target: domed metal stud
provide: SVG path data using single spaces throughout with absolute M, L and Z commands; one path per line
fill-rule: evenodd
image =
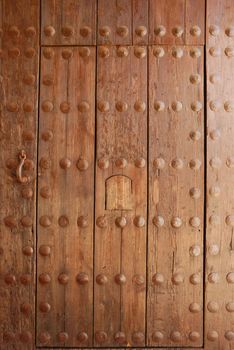
M 134 105 L 134 109 L 138 112 L 144 112 L 146 109 L 146 103 L 140 100 L 139 100 L 137 101 L 136 101 Z
M 43 273 L 39 275 L 39 282 L 42 284 L 47 284 L 51 282 L 51 278 L 49 274 L 47 273 Z
M 103 159 L 99 159 L 98 162 L 98 164 L 99 168 L 104 170 L 109 168 L 109 160 L 107 159 L 101 158 Z
M 229 284 L 233 284 L 234 282 L 234 272 L 229 272 L 226 277 L 226 279 Z
M 195 273 L 191 275 L 190 278 L 190 283 L 194 285 L 197 285 L 201 283 L 201 275 L 199 273 Z
M 153 55 L 158 58 L 162 58 L 164 56 L 165 52 L 163 48 L 161 47 L 157 47 L 153 49 Z
M 234 215 L 228 215 L 225 220 L 226 224 L 229 226 L 234 226 Z
M 198 159 L 194 159 L 189 162 L 189 167 L 193 170 L 199 170 L 201 166 L 201 161 Z
M 191 84 L 199 84 L 201 81 L 201 76 L 198 74 L 193 74 L 191 75 L 189 81 L 190 79 Z
M 80 47 L 79 50 L 79 56 L 83 58 L 86 58 L 90 56 L 91 52 L 89 48 L 87 47 Z
M 97 218 L 96 223 L 98 227 L 102 228 L 106 228 L 108 223 L 107 221 L 107 217 L 104 215 L 105 216 L 101 216 Z
M 189 311 L 192 313 L 199 313 L 201 311 L 201 307 L 198 303 L 194 302 L 195 303 L 191 303 L 189 306 Z
M 51 307 L 49 303 L 45 302 L 40 302 L 39 306 L 39 310 L 43 313 L 48 313 L 51 309 Z
M 154 107 L 155 111 L 160 112 L 164 111 L 165 109 L 165 103 L 162 101 L 155 101 L 154 103 Z
M 145 279 L 143 275 L 137 274 L 135 275 L 134 275 L 132 280 L 134 284 L 138 285 L 136 286 L 141 286 L 145 284 Z
M 21 284 L 26 285 L 27 285 L 31 284 L 32 280 L 32 276 L 29 274 L 23 274 L 20 276 L 20 280 Z
M 194 245 L 190 247 L 189 250 L 190 256 L 194 257 L 198 257 L 201 253 L 201 251 L 200 246 L 196 245 Z
M 36 34 L 36 30 L 34 26 L 30 26 L 26 28 L 24 32 L 26 37 L 29 38 L 33 38 Z
M 102 46 L 103 47 L 99 47 L 98 52 L 99 56 L 103 58 L 105 58 L 109 57 L 110 53 L 109 48 Z
M 198 112 L 201 111 L 202 107 L 202 103 L 200 101 L 196 101 L 191 103 L 191 108 L 194 112 Z
M 183 283 L 184 282 L 184 278 L 183 274 L 179 273 L 174 273 L 172 277 L 172 283 L 176 285 L 179 285 Z
M 29 130 L 23 130 L 22 135 L 23 140 L 27 142 L 31 142 L 35 139 L 35 135 L 33 131 Z
M 171 340 L 174 342 L 180 342 L 182 340 L 182 336 L 180 332 L 178 331 L 172 331 L 170 335 Z
M 227 340 L 230 341 L 234 341 L 234 331 L 230 330 L 226 331 L 224 335 Z
M 217 36 L 220 34 L 220 28 L 216 25 L 211 25 L 209 28 L 209 32 L 211 35 L 216 37 Z
M 6 226 L 12 229 L 17 227 L 17 223 L 16 219 L 12 216 L 8 216 L 4 218 L 4 222 L 5 226 Z
M 225 29 L 225 34 L 230 37 L 234 37 L 234 26 L 232 26 Z
M 65 273 L 61 273 L 58 277 L 58 282 L 63 285 L 66 285 L 69 281 L 69 276 Z
M 60 332 L 57 337 L 59 343 L 63 343 L 67 342 L 69 338 L 68 333 L 64 332 Z
M 211 283 L 218 283 L 220 280 L 219 274 L 217 272 L 213 272 L 209 274 L 208 277 L 208 281 Z
M 29 58 L 29 59 L 33 58 L 36 54 L 36 50 L 33 48 L 27 48 L 24 52 L 25 57 Z
M 88 227 L 88 221 L 87 216 L 79 216 L 77 220 L 77 223 L 78 227 L 84 228 Z
M 8 30 L 9 37 L 10 35 L 12 38 L 16 38 L 20 36 L 20 31 L 18 27 L 16 26 L 11 26 Z
M 212 197 L 216 197 L 216 198 L 220 196 L 221 190 L 219 186 L 213 185 L 215 186 L 210 187 L 209 192 L 209 193 Z
M 123 229 L 127 224 L 127 220 L 126 217 L 122 216 L 121 217 L 117 217 L 115 221 L 116 226 L 118 226 L 118 227 Z
M 53 109 L 54 107 L 52 102 L 47 100 L 48 101 L 44 101 L 42 104 L 42 110 L 45 112 L 49 112 L 53 111 Z
M 33 247 L 29 246 L 24 246 L 22 250 L 22 251 L 24 255 L 29 257 L 33 255 Z
M 125 344 L 126 340 L 126 337 L 124 332 L 117 332 L 116 334 L 115 332 L 114 339 L 115 343 L 120 344 L 118 345 Z
M 88 340 L 88 334 L 85 332 L 81 332 L 80 333 L 79 332 L 77 336 L 77 340 L 79 343 L 83 343 L 82 344 L 87 342 Z
M 157 272 L 157 273 L 154 274 L 152 278 L 152 283 L 155 285 L 162 285 L 164 282 L 164 277 L 162 273 Z
M 15 59 L 19 57 L 21 53 L 19 48 L 11 48 L 13 49 L 9 49 L 8 52 L 8 56 L 13 59 Z
M 11 101 L 13 102 L 7 102 L 6 107 L 6 109 L 10 112 L 18 112 L 19 110 L 19 106 L 17 102 Z
M 71 166 L 71 160 L 68 158 L 62 158 L 59 162 L 60 167 L 65 170 L 66 169 L 70 168 Z
M 47 142 L 52 140 L 54 135 L 53 136 L 53 132 L 50 130 L 46 130 L 42 132 L 41 137 L 43 140 L 43 141 Z
M 135 217 L 133 221 L 134 225 L 140 228 L 145 226 L 145 220 L 143 216 L 138 215 L 138 216 Z
M 110 108 L 109 102 L 107 101 L 99 101 L 98 104 L 98 110 L 101 112 L 108 112 Z
M 78 108 L 79 112 L 84 113 L 89 111 L 90 107 L 88 102 L 86 101 L 82 101 L 78 104 Z
M 129 53 L 128 48 L 126 47 L 120 46 L 122 47 L 118 47 L 116 51 L 118 57 L 127 57 Z
M 209 54 L 214 57 L 218 57 L 221 56 L 222 51 L 221 50 L 219 47 L 211 47 L 209 50 Z
M 77 161 L 77 165 L 76 163 L 78 169 L 81 171 L 84 171 L 88 169 L 89 165 L 88 161 L 85 159 L 81 158 Z
M 189 192 L 190 196 L 194 199 L 196 199 L 200 198 L 201 192 L 199 188 L 196 188 L 194 187 L 190 189 Z
M 146 57 L 146 49 L 143 47 L 135 47 L 134 52 L 135 56 L 138 58 L 142 58 Z
M 213 256 L 217 256 L 219 254 L 220 250 L 219 246 L 216 244 L 211 244 L 208 249 L 209 254 Z
M 24 314 L 25 316 L 29 316 L 32 312 L 32 306 L 28 303 L 25 302 L 21 304 L 20 307 L 20 312 Z
M 181 219 L 182 218 L 177 217 L 173 217 L 171 221 L 171 223 L 172 227 L 176 228 L 176 229 L 181 227 L 183 223 Z
M 31 343 L 32 341 L 32 336 L 31 332 L 27 331 L 24 331 L 19 334 L 19 338 L 21 342 L 27 344 L 27 343 Z
M 220 223 L 220 217 L 218 215 L 214 214 L 213 214 L 209 217 L 209 221 L 210 225 L 219 225 Z
M 200 218 L 198 217 L 191 217 L 189 220 L 190 227 L 191 226 L 195 228 L 198 228 L 200 226 L 201 222 Z
M 22 226 L 27 227 L 31 227 L 33 225 L 33 221 L 31 217 L 27 216 L 23 216 L 25 217 L 22 217 L 20 221 Z
M 121 169 L 126 168 L 127 164 L 127 160 L 123 158 L 120 158 L 115 161 L 115 165 L 116 167 Z
M 67 216 L 63 215 L 59 217 L 58 222 L 59 226 L 64 228 L 65 226 L 66 228 L 69 224 L 69 220 Z
M 85 38 L 86 38 L 91 35 L 92 29 L 88 26 L 84 26 L 82 27 L 81 27 L 80 31 L 80 35 Z
M 210 341 L 214 341 L 218 340 L 219 336 L 218 332 L 214 330 L 211 330 L 207 332 L 207 339 Z
M 224 51 L 226 56 L 229 57 L 233 57 L 234 55 L 234 48 L 232 47 L 227 47 L 227 49 L 226 47 Z
M 96 283 L 100 285 L 103 285 L 107 283 L 108 281 L 108 280 L 107 276 L 103 274 L 100 274 L 96 276 Z
M 183 109 L 183 105 L 182 102 L 178 101 L 174 101 L 173 103 L 172 101 L 171 107 L 174 112 L 179 112 Z
M 16 282 L 16 278 L 14 274 L 10 273 L 9 273 L 5 275 L 4 280 L 6 284 L 11 285 L 15 284 Z
M 54 50 L 51 48 L 45 48 L 43 51 L 43 55 L 46 59 L 50 59 L 54 57 Z
M 224 104 L 224 110 L 227 112 L 233 112 L 234 110 L 234 101 L 226 101 Z
M 140 332 L 134 332 L 132 335 L 132 342 L 135 344 L 142 344 L 145 340 L 145 338 L 144 333 Z
M 62 113 L 68 113 L 70 110 L 70 104 L 67 102 L 65 101 L 60 104 L 60 109 Z
M 74 35 L 74 29 L 70 26 L 64 26 L 63 28 L 62 26 L 61 32 L 64 37 L 68 38 Z
M 183 32 L 183 28 L 179 26 L 177 26 L 172 29 L 172 33 L 175 37 L 179 37 L 178 38 L 182 36 L 184 31 Z
M 88 283 L 89 282 L 89 278 L 87 274 L 83 272 L 81 272 L 77 275 L 76 279 L 79 284 L 84 285 Z
M 195 331 L 193 331 L 189 333 L 189 339 L 193 342 L 195 342 L 199 340 L 200 339 L 200 335 L 199 332 Z
M 172 56 L 175 58 L 182 58 L 184 53 L 183 54 L 183 49 L 179 48 L 173 48 L 172 51 Z
M 160 25 L 154 29 L 154 34 L 157 36 L 162 37 L 166 35 L 166 28 L 162 25 Z
M 119 101 L 117 102 L 116 102 L 115 106 L 117 111 L 122 112 L 126 112 L 128 109 L 128 104 L 125 102 Z
M 144 26 L 138 26 L 135 30 L 136 35 L 140 37 L 143 37 L 147 35 L 147 28 Z
M 212 313 L 217 313 L 219 310 L 219 305 L 218 303 L 214 301 L 210 301 L 209 303 L 208 301 L 207 307 L 208 311 Z
M 56 33 L 54 27 L 50 25 L 44 27 L 44 32 L 45 36 L 49 37 L 53 37 L 55 34 Z
M 221 167 L 222 163 L 221 159 L 217 157 L 213 157 L 215 158 L 210 159 L 209 163 L 212 168 L 217 169 Z
M 199 58 L 201 55 L 201 50 L 198 48 L 193 48 L 191 49 L 190 50 L 190 56 L 195 59 L 195 58 Z
M 118 285 L 122 285 L 126 283 L 126 279 L 125 275 L 120 273 L 121 274 L 117 274 L 115 277 L 115 281 Z
M 226 164 L 229 169 L 230 168 L 234 168 L 234 157 L 229 157 L 228 159 L 227 157 Z
M 177 169 L 179 170 L 183 168 L 183 160 L 179 158 L 176 158 L 172 160 L 171 163 L 172 168 Z
M 143 158 L 140 158 L 136 159 L 134 163 L 137 168 L 144 168 L 146 163 L 145 159 Z
M 201 34 L 201 30 L 199 26 L 195 25 L 190 29 L 190 34 L 195 37 L 199 37 Z
M 156 168 L 157 169 L 163 169 L 165 166 L 165 160 L 162 158 L 158 158 L 154 160 L 153 164 Z
M 234 312 L 234 302 L 228 302 L 226 305 L 226 310 L 229 312 Z
M 164 224 L 164 219 L 163 217 L 158 215 L 159 216 L 155 216 L 152 221 L 155 226 L 158 227 L 158 228 L 163 226 Z
M 48 227 L 51 226 L 52 222 L 51 217 L 50 217 L 46 215 L 42 216 L 41 216 L 39 220 L 40 225 L 44 227 Z
M 211 131 L 210 131 L 209 135 L 212 140 L 215 141 L 219 139 L 221 135 L 221 133 L 219 129 L 215 129 Z
M 39 342 L 42 344 L 44 344 L 44 345 L 49 343 L 51 339 L 51 337 L 49 333 L 47 332 L 41 332 L 38 337 Z
M 14 341 L 16 337 L 15 333 L 14 333 L 10 331 L 5 331 L 3 334 L 3 340 L 5 343 L 9 343 Z
M 40 193 L 41 197 L 45 198 L 46 199 L 50 198 L 52 196 L 52 192 L 49 186 L 45 186 L 40 189 Z
M 97 331 L 95 334 L 95 339 L 98 344 L 102 344 L 106 342 L 108 338 L 107 333 L 103 331 Z
M 34 85 L 36 79 L 34 74 L 32 74 L 26 73 L 23 77 L 23 83 L 27 85 L 31 85 L 30 86 Z
M 49 256 L 51 253 L 51 248 L 49 246 L 45 245 L 41 245 L 39 248 L 39 251 L 40 255 L 45 256 Z
M 106 26 L 102 26 L 104 27 L 99 28 L 99 32 L 100 36 L 105 37 L 106 37 L 110 36 L 111 32 L 111 31 L 110 27 Z
M 159 331 L 155 331 L 154 333 L 153 331 L 152 338 L 153 342 L 159 343 L 160 342 L 164 339 L 164 335 L 163 332 Z
M 124 26 L 121 26 L 117 27 L 116 31 L 119 36 L 123 38 L 127 36 L 129 33 L 128 27 L 123 25 Z

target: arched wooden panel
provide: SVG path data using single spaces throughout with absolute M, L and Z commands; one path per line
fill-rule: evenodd
M 106 205 L 106 209 L 109 210 L 132 210 L 133 208 L 133 189 L 132 180 L 126 176 L 122 175 L 115 175 L 106 179 L 106 201 L 105 199 Z

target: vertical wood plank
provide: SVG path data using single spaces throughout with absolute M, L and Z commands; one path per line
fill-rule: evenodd
M 206 1 L 204 0 L 199 0 L 195 2 L 192 0 L 186 0 L 186 31 L 185 44 L 188 45 L 204 45 L 205 43 L 206 30 L 205 29 L 205 11 Z
M 148 341 L 149 346 L 194 346 L 201 346 L 203 339 L 203 224 L 204 151 L 203 74 L 203 48 L 171 47 L 165 47 L 154 46 L 149 48 L 149 212 L 148 255 L 148 317 L 147 321 Z
M 35 189 L 37 114 L 38 91 L 37 87 L 38 73 L 39 49 L 38 45 L 39 35 L 39 2 L 34 0 L 1 0 L 0 5 L 0 148 L 0 195 L 1 199 L 0 210 L 0 343 L 1 349 L 34 349 L 34 324 L 35 282 L 35 257 L 34 253 L 35 245 Z M 29 182 L 24 184 L 17 182 L 16 171 L 20 161 L 18 155 L 21 150 L 25 150 L 27 158 L 23 167 L 23 176 L 31 177 Z
M 98 44 L 126 45 L 132 45 L 132 0 L 109 0 L 107 3 L 106 0 L 98 0 Z
M 133 5 L 132 3 L 133 9 L 132 19 L 133 21 L 133 29 L 132 27 L 133 35 L 133 45 L 147 45 L 148 43 L 148 14 L 149 8 L 148 10 L 149 3 L 148 5 L 148 0 L 133 0 Z
M 40 173 L 38 185 L 39 190 L 38 207 L 38 312 L 37 322 L 38 345 L 42 346 L 48 344 L 55 346 L 75 346 L 79 347 L 92 345 L 93 301 L 93 212 L 94 190 L 94 136 L 95 114 L 95 49 L 86 47 L 76 48 L 66 48 L 43 48 L 42 54 L 41 77 L 41 90 L 39 136 L 39 163 Z
M 43 45 L 96 45 L 96 0 L 42 0 L 42 21 L 41 36 Z
M 205 348 L 215 350 L 222 349 L 226 350 L 232 347 L 234 337 L 233 320 L 234 305 L 233 292 L 234 274 L 233 215 L 233 137 L 234 132 L 233 123 L 234 110 L 233 97 L 234 86 L 232 74 L 234 67 L 233 54 L 233 36 L 234 10 L 232 1 L 208 0 L 207 5 L 207 119 L 207 218 L 207 252 L 205 327 Z
M 95 244 L 95 273 L 96 279 L 94 301 L 95 346 L 124 346 L 129 345 L 144 346 L 145 338 L 145 292 L 146 270 L 146 203 L 147 181 L 147 168 L 146 164 L 147 152 L 147 60 L 146 48 L 121 47 L 100 47 L 98 51 L 97 90 L 97 154 L 96 177 L 96 221 Z M 128 186 L 124 187 L 124 195 L 132 198 L 132 210 L 123 206 L 122 209 L 109 211 L 105 204 L 105 182 L 116 175 L 122 176 L 131 181 L 131 193 L 129 193 Z

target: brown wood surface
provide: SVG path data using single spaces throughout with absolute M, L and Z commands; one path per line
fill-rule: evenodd
M 234 300 L 233 288 L 234 278 L 234 254 L 233 231 L 234 220 L 233 179 L 233 150 L 234 140 L 233 136 L 234 130 L 233 120 L 234 114 L 234 91 L 233 72 L 234 68 L 233 33 L 234 13 L 233 2 L 229 0 L 222 1 L 209 0 L 207 4 L 207 220 L 206 294 L 205 323 L 205 348 L 215 350 L 222 349 L 226 350 L 233 348 L 234 333 L 233 324 Z
M 146 232 L 147 162 L 147 48 L 124 47 L 98 47 L 97 74 L 97 155 L 96 178 L 96 199 L 95 262 L 95 274 L 96 280 L 94 298 L 94 318 L 95 346 L 137 345 L 144 346 L 145 340 L 145 294 L 146 272 Z M 132 210 L 124 200 L 122 210 L 107 210 L 105 203 L 105 182 L 113 175 L 126 176 L 132 183 Z M 112 203 L 115 204 L 114 191 L 116 184 L 112 180 Z M 128 186 L 122 186 L 123 196 L 129 196 Z
M 36 154 L 38 71 L 39 8 L 38 0 L 1 0 L 0 5 L 0 148 L 0 265 L 0 348 L 5 350 L 10 349 L 31 349 L 33 346 L 35 318 L 34 312 L 35 296 L 35 214 Z M 27 158 L 23 167 L 23 176 L 31 176 L 29 183 L 22 184 L 17 181 L 16 170 L 20 162 L 18 155 L 22 149 L 26 151 Z
M 148 310 L 147 329 L 149 345 L 157 345 L 172 346 L 176 344 L 182 346 L 202 346 L 203 328 L 203 243 L 204 236 L 203 232 L 204 140 L 203 66 L 203 47 L 196 48 L 201 55 L 197 58 L 190 57 L 195 47 L 165 47 L 154 46 L 149 48 L 149 213 L 148 254 Z
M 38 345 L 48 344 L 58 347 L 61 343 L 65 346 L 86 346 L 92 344 L 93 305 L 93 213 L 94 191 L 94 138 L 95 116 L 95 57 L 96 53 L 94 48 L 83 47 L 79 48 L 43 48 L 41 62 L 41 89 L 40 100 L 39 145 L 38 216 L 38 270 L 37 321 Z M 50 249 L 49 256 L 43 253 Z

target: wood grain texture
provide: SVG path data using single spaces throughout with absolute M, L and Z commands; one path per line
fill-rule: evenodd
M 132 27 L 133 33 L 133 45 L 147 45 L 148 43 L 148 18 L 149 10 L 148 6 L 149 6 L 148 0 L 132 0 L 133 12 L 132 16 L 133 22 L 133 29 Z
M 35 257 L 34 253 L 35 245 L 35 199 L 37 112 L 38 90 L 38 69 L 39 9 L 39 2 L 34 0 L 1 0 L 0 5 L 0 113 L 0 194 L 1 201 L 0 208 L 0 348 L 5 350 L 12 349 L 33 349 L 35 317 L 34 313 L 35 293 Z M 30 179 L 29 183 L 22 184 L 17 181 L 16 170 L 20 162 L 18 155 L 23 148 L 26 152 L 27 158 L 23 167 L 23 176 L 28 175 Z
M 194 48 L 181 47 L 177 48 L 153 46 L 149 48 L 149 194 L 148 273 L 148 310 L 147 329 L 149 345 L 178 346 L 201 346 L 203 334 L 203 230 L 204 143 L 203 66 L 203 47 L 195 48 L 201 55 L 197 58 L 191 57 Z
M 234 10 L 232 1 L 226 1 L 209 0 L 207 4 L 207 195 L 207 226 L 206 289 L 205 330 L 205 348 L 215 350 L 222 349 L 227 350 L 233 347 L 234 332 L 233 325 L 234 300 L 233 295 L 234 272 L 233 213 L 233 137 L 234 129 L 233 125 L 234 109 L 233 98 L 234 86 L 232 74 L 234 67 L 233 34 Z
M 41 0 L 42 8 L 42 26 L 41 37 L 43 45 L 96 45 L 96 0 Z
M 146 226 L 147 170 L 146 162 L 147 154 L 147 55 L 146 48 L 122 47 L 102 47 L 98 48 L 97 77 L 97 154 L 96 177 L 96 220 L 95 243 L 95 273 L 96 279 L 94 301 L 95 346 L 133 346 L 144 346 L 145 338 L 145 292 L 146 270 Z M 128 210 L 125 205 L 122 210 L 105 210 L 105 182 L 113 175 L 124 176 L 132 182 L 132 210 Z M 129 196 L 129 191 L 124 185 L 121 190 L 121 195 Z
M 46 48 L 42 49 L 41 74 L 41 85 L 39 139 L 39 147 L 38 214 L 38 289 L 37 306 L 38 310 L 37 321 L 38 345 L 42 346 L 48 344 L 58 347 L 62 342 L 64 346 L 86 346 L 92 344 L 93 302 L 93 214 L 94 192 L 94 141 L 95 119 L 95 71 L 96 53 L 94 48 L 83 47 L 79 48 L 66 48 Z
M 160 44 L 179 45 L 183 44 L 190 45 L 200 45 L 204 44 L 205 30 L 205 0 L 194 1 L 192 0 L 174 0 L 173 2 L 170 0 L 149 0 L 149 44 Z

